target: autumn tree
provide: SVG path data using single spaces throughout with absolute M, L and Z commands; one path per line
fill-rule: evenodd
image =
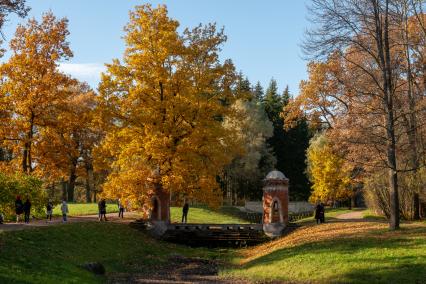
M 387 169 L 390 206 L 390 228 L 395 229 L 399 228 L 399 206 L 398 173 L 412 170 L 412 167 L 405 167 L 403 161 L 405 155 L 401 155 L 406 144 L 402 126 L 406 110 L 401 104 L 401 97 L 407 85 L 402 78 L 401 70 L 405 63 L 399 59 L 404 57 L 404 49 L 400 39 L 400 23 L 396 18 L 399 2 L 387 0 L 352 1 L 314 0 L 311 6 L 311 15 L 316 27 L 309 32 L 304 46 L 307 53 L 313 55 L 316 62 L 310 63 L 309 80 L 301 84 L 302 96 L 294 99 L 287 110 L 297 116 L 301 106 L 305 113 L 314 121 L 326 124 L 332 138 L 342 149 L 342 153 L 347 159 L 371 172 L 382 169 Z
M 44 158 L 38 169 L 40 175 L 44 176 L 45 179 L 54 182 L 62 179 L 64 183 L 63 198 L 69 201 L 75 201 L 74 193 L 76 182 L 78 177 L 84 177 L 86 180 L 86 200 L 90 202 L 93 189 L 93 148 L 98 144 L 102 137 L 102 130 L 97 129 L 94 121 L 97 103 L 95 95 L 88 85 L 84 83 L 80 83 L 76 81 L 68 86 L 69 93 L 68 97 L 64 100 L 54 122 L 48 126 L 40 130 L 40 139 L 37 155 Z
M 110 126 L 103 144 L 106 156 L 111 159 L 111 172 L 104 187 L 104 195 L 113 198 L 119 197 L 130 200 L 136 206 L 148 205 L 151 192 L 147 184 L 147 180 L 155 170 L 164 189 L 175 195 L 182 194 L 210 204 L 218 204 L 221 196 L 216 179 L 222 168 L 231 161 L 235 154 L 238 140 L 232 132 L 223 127 L 223 118 L 233 116 L 233 110 L 229 107 L 235 100 L 232 91 L 234 80 L 234 68 L 230 60 L 220 63 L 218 53 L 226 38 L 222 30 L 218 31 L 215 25 L 198 26 L 191 30 L 186 28 L 182 34 L 178 32 L 179 22 L 168 17 L 165 5 L 154 8 L 149 5 L 138 6 L 130 14 L 130 21 L 125 28 L 126 51 L 122 62 L 115 60 L 107 66 L 108 70 L 103 76 L 99 89 L 105 111 L 105 118 Z
M 13 53 L 9 60 L 1 66 L 2 82 L 1 86 L 3 95 L 1 99 L 3 107 L 9 114 L 3 128 L 1 139 L 8 142 L 8 147 L 12 148 L 15 156 L 21 156 L 21 170 L 25 173 L 31 173 L 40 161 L 34 155 L 34 147 L 39 136 L 39 129 L 52 123 L 55 119 L 55 112 L 62 103 L 67 94 L 65 86 L 69 83 L 69 78 L 57 70 L 59 60 L 67 59 L 73 55 L 66 40 L 68 33 L 66 19 L 58 19 L 50 12 L 43 15 L 43 19 L 40 23 L 34 19 L 29 20 L 26 25 L 19 25 L 10 46 Z
M 345 167 L 345 161 L 335 153 L 332 146 L 324 133 L 320 133 L 311 139 L 309 147 L 307 150 L 307 170 L 312 186 L 312 191 L 309 199 L 312 203 L 319 202 L 323 202 L 325 203 L 345 200 L 352 197 L 353 193 L 351 189 L 351 171 Z

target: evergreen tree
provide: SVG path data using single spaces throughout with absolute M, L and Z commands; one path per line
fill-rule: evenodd
M 270 121 L 271 120 L 274 124 L 274 128 L 276 127 L 278 128 L 281 124 L 282 126 L 282 120 L 280 117 L 280 113 L 282 109 L 283 105 L 282 97 L 279 95 L 278 90 L 277 83 L 275 79 L 271 79 L 271 80 L 267 89 L 263 100 L 264 104 L 265 110 L 267 113 Z
M 282 97 L 283 105 L 287 105 L 289 102 L 291 98 L 291 95 L 290 94 L 288 85 L 287 85 L 283 92 Z
M 273 150 L 277 160 L 276 168 L 284 173 L 290 180 L 290 187 L 289 191 L 291 200 L 307 200 L 310 194 L 310 185 L 306 173 L 306 156 L 305 152 L 309 145 L 310 134 L 308 126 L 304 118 L 298 121 L 295 128 L 288 130 L 284 130 L 284 121 L 281 115 L 284 106 L 289 102 L 291 96 L 287 85 L 282 95 L 279 95 L 277 82 L 272 78 L 263 101 L 264 107 L 269 119 L 273 122 L 274 132 L 273 136 L 268 139 L 267 142 Z
M 260 83 L 259 80 L 254 87 L 253 89 L 253 93 L 254 97 L 257 101 L 262 102 L 264 97 L 264 92 L 263 88 Z

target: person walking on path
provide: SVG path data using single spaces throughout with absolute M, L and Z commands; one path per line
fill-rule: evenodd
M 319 202 L 316 206 L 315 211 L 315 216 L 316 222 L 317 224 L 325 222 L 323 221 L 324 219 L 324 208 L 322 204 L 320 203 Z
M 189 209 L 189 205 L 187 201 L 185 201 L 182 211 L 183 215 L 182 213 L 182 223 L 187 223 L 187 217 Z
M 30 220 L 31 204 L 30 200 L 29 199 L 28 197 L 23 205 L 24 217 L 25 224 L 26 223 L 28 224 Z
M 16 222 L 17 223 L 19 222 L 19 218 L 22 213 L 23 215 L 24 210 L 23 209 L 23 203 L 20 196 L 19 195 L 16 197 L 15 204 Z
M 106 203 L 105 199 L 102 199 L 99 204 L 100 221 L 102 221 L 102 216 L 104 219 L 104 221 L 107 221 L 106 216 Z
M 46 217 L 47 215 L 46 221 L 51 221 L 53 213 L 53 204 L 51 200 L 49 200 L 46 206 Z
M 67 214 L 69 213 L 68 206 L 65 200 L 62 202 L 61 209 L 61 210 L 63 218 L 63 222 L 67 222 Z
M 118 217 L 124 218 L 124 207 L 122 202 L 121 199 L 118 199 L 118 205 L 119 213 Z

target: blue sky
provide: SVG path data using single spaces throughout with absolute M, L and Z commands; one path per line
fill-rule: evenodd
M 237 69 L 242 71 L 253 84 L 259 80 L 265 89 L 272 77 L 276 78 L 281 91 L 287 84 L 293 94 L 297 95 L 299 82 L 306 77 L 306 63 L 302 58 L 300 47 L 304 31 L 309 26 L 306 17 L 306 0 L 180 0 L 158 1 L 108 0 L 26 0 L 31 8 L 30 17 L 40 18 L 42 13 L 51 10 L 57 17 L 68 17 L 70 34 L 69 40 L 75 56 L 69 61 L 61 64 L 61 69 L 82 80 L 88 81 L 95 88 L 99 79 L 99 74 L 104 68 L 104 63 L 109 63 L 114 58 L 121 58 L 125 47 L 122 37 L 124 35 L 123 28 L 128 21 L 128 12 L 137 5 L 149 2 L 155 6 L 159 4 L 167 4 L 170 16 L 180 22 L 181 28 L 192 27 L 201 23 L 216 22 L 218 26 L 224 26 L 228 39 L 221 53 L 221 59 L 231 58 Z M 24 21 L 12 16 L 6 24 L 4 31 L 7 41 L 11 39 L 17 24 Z

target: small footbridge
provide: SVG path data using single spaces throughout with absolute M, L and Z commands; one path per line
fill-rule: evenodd
M 154 189 L 156 193 L 152 198 L 152 206 L 151 219 L 148 221 L 137 221 L 132 224 L 133 227 L 146 230 L 154 236 L 163 240 L 193 246 L 242 246 L 259 244 L 272 238 L 281 236 L 295 229 L 297 225 L 289 223 L 288 204 L 288 184 L 289 180 L 280 171 L 273 171 L 268 174 L 264 180 L 263 193 L 263 211 L 261 223 L 253 224 L 192 224 L 170 223 L 170 196 L 162 188 L 160 184 L 155 184 Z

